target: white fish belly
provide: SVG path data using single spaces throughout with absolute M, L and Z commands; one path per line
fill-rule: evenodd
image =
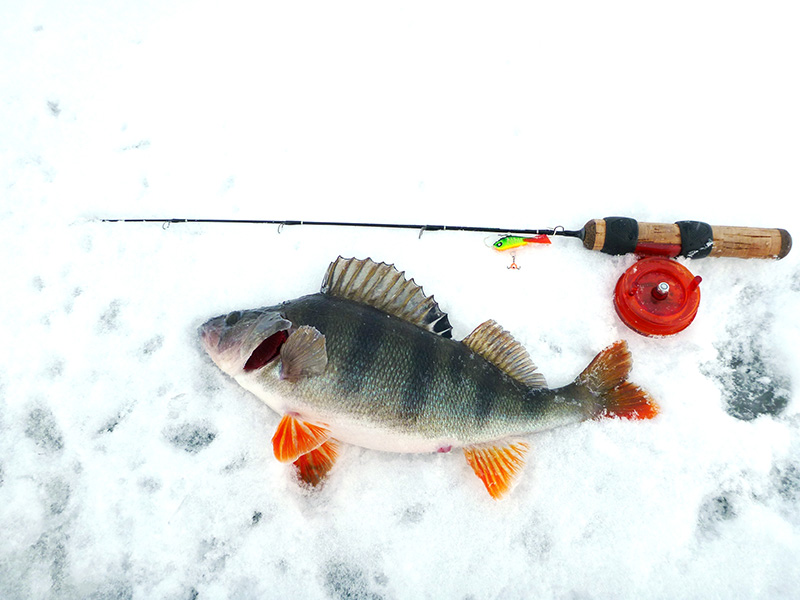
M 292 414 L 307 422 L 325 426 L 331 433 L 331 437 L 341 442 L 374 450 L 401 453 L 418 453 L 445 452 L 460 445 L 456 440 L 433 439 L 401 433 L 395 430 L 384 428 L 336 413 L 327 413 L 304 403 L 295 398 L 288 398 L 267 388 L 254 376 L 241 376 L 236 378 L 240 385 L 252 393 L 279 415 Z

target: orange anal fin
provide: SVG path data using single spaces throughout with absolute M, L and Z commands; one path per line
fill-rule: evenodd
M 298 458 L 293 463 L 297 470 L 298 477 L 303 481 L 313 486 L 318 485 L 326 476 L 338 457 L 338 442 L 333 439 L 329 439 L 314 450 L 302 455 Z
M 520 441 L 515 441 L 493 446 L 487 445 L 464 447 L 465 457 L 475 473 L 482 481 L 490 495 L 495 499 L 499 499 L 509 491 L 524 465 L 526 453 L 530 447 L 527 443 Z
M 329 439 L 330 433 L 326 427 L 306 422 L 292 415 L 287 414 L 283 416 L 272 439 L 275 457 L 282 462 L 293 462 L 300 456 L 308 453 L 320 446 Z

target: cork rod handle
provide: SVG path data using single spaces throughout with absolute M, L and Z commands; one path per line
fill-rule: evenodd
M 627 217 L 609 217 L 605 219 L 594 219 L 585 224 L 583 244 L 586 248 L 612 254 L 624 254 L 630 252 L 699 258 L 709 256 L 747 258 L 768 258 L 779 259 L 785 257 L 791 249 L 792 237 L 785 229 L 774 229 L 726 226 L 712 226 L 698 221 L 681 221 L 673 224 L 661 223 L 641 223 Z

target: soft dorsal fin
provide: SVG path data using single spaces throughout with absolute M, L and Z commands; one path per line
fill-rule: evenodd
M 539 372 L 524 347 L 499 325 L 494 320 L 488 320 L 480 325 L 461 342 L 513 378 L 530 387 L 537 388 L 547 387 L 546 381 L 543 375 Z
M 447 315 L 440 310 L 433 296 L 427 297 L 421 288 L 413 279 L 407 280 L 404 273 L 397 270 L 394 265 L 375 262 L 371 259 L 345 259 L 341 256 L 329 266 L 320 291 L 325 294 L 346 299 L 368 305 L 412 323 L 428 331 L 448 338 L 452 337 L 450 324 Z

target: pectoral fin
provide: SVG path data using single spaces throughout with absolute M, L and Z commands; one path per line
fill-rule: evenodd
M 293 462 L 299 457 L 316 449 L 325 443 L 331 437 L 328 429 L 324 426 L 306 422 L 295 416 L 287 414 L 283 416 L 272 439 L 275 457 L 282 462 Z
M 298 458 L 293 463 L 297 469 L 298 477 L 303 481 L 313 486 L 318 485 L 325 477 L 335 462 L 338 456 L 338 442 L 333 439 L 329 439 L 314 450 L 302 455 Z
M 303 377 L 309 377 L 323 373 L 327 365 L 327 355 L 324 335 L 312 326 L 302 326 L 290 334 L 287 340 L 281 347 L 280 353 L 281 361 L 281 378 L 292 381 L 296 381 Z
M 476 475 L 481 479 L 490 495 L 495 499 L 499 499 L 509 491 L 524 465 L 525 459 L 529 446 L 526 442 L 516 440 L 490 445 L 471 446 L 463 448 L 466 458 Z

